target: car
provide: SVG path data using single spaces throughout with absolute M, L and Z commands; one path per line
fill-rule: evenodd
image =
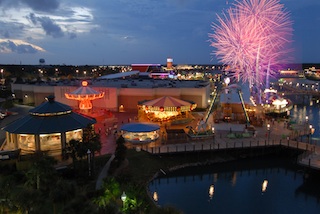
M 5 112 L 0 112 L 0 119 L 2 119 L 7 116 L 7 113 Z

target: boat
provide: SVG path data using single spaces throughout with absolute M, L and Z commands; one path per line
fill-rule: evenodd
M 315 67 L 312 67 L 308 69 L 304 69 L 304 75 L 306 79 L 317 81 L 320 81 L 320 69 L 316 69 Z

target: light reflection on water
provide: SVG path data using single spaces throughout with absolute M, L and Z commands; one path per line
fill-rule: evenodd
M 291 168 L 275 167 L 248 169 L 228 171 L 224 171 L 220 169 L 216 172 L 212 172 L 215 168 L 208 166 L 203 168 L 199 171 L 195 168 L 186 169 L 175 172 L 171 175 L 169 174 L 165 177 L 158 178 L 151 182 L 149 186 L 150 193 L 157 192 L 157 204 L 162 205 L 172 205 L 187 214 L 226 213 L 317 213 L 320 209 L 320 193 L 319 188 L 313 189 L 314 185 L 318 186 L 317 182 L 312 183 L 308 182 L 304 182 L 304 173 Z M 233 167 L 227 166 L 228 170 Z M 238 165 L 238 163 L 232 163 Z
M 290 112 L 290 116 L 291 120 L 295 121 L 298 123 L 304 123 L 311 124 L 315 129 L 314 133 L 311 135 L 311 139 L 312 143 L 314 143 L 320 146 L 320 104 L 318 103 L 315 104 L 313 101 L 312 105 L 295 105 Z M 304 136 L 301 140 L 307 141 L 308 136 Z

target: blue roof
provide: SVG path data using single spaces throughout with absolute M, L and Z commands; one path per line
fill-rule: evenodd
M 121 130 L 131 132 L 148 132 L 155 131 L 160 129 L 160 126 L 158 124 L 150 123 L 130 123 L 122 125 Z
M 26 116 L 14 121 L 3 128 L 6 132 L 17 134 L 40 134 L 61 133 L 78 129 L 86 128 L 89 125 L 96 124 L 96 119 L 73 112 L 71 107 L 67 105 L 55 101 L 53 96 L 48 96 L 48 102 L 45 102 L 40 105 L 29 111 L 29 115 Z

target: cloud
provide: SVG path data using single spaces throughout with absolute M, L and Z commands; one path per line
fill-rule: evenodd
M 37 25 L 39 22 L 42 27 L 43 30 L 45 31 L 46 35 L 50 35 L 54 38 L 64 37 L 64 33 L 59 25 L 55 23 L 52 19 L 46 16 L 42 17 L 37 17 L 34 13 L 30 13 L 28 17 L 29 20 L 35 25 Z
M 27 5 L 34 10 L 38 11 L 49 12 L 57 10 L 59 7 L 59 1 L 57 0 L 19 0 L 23 3 Z
M 30 53 L 45 52 L 45 50 L 44 49 L 40 47 L 27 42 L 21 41 L 23 40 L 0 39 L 0 53 L 17 53 L 21 54 Z
M 6 8 L 20 8 L 24 7 L 25 8 L 26 6 L 30 8 L 35 11 L 44 12 L 51 12 L 56 11 L 59 7 L 60 5 L 59 0 L 0 0 L 0 5 L 1 5 Z
M 61 28 L 61 27 L 48 17 L 39 17 L 38 20 L 40 22 L 43 29 L 46 33 L 46 34 L 51 36 L 55 38 L 61 37 L 65 35 L 64 34 Z

